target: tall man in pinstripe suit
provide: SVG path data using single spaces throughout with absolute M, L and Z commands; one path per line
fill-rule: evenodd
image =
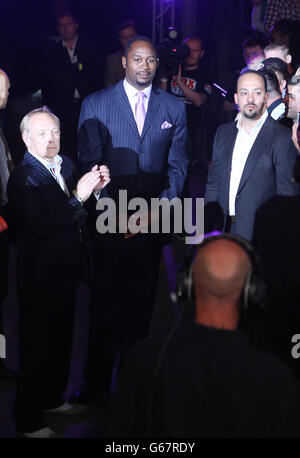
M 213 218 L 210 214 L 211 227 L 205 227 L 209 231 L 215 229 L 223 230 L 237 234 L 251 241 L 252 236 L 255 212 L 267 199 L 277 194 L 286 195 L 294 195 L 298 193 L 298 185 L 292 182 L 293 166 L 297 153 L 292 141 L 290 131 L 269 117 L 266 109 L 267 95 L 265 78 L 262 74 L 249 69 L 241 75 L 238 80 L 235 101 L 240 109 L 241 117 L 238 121 L 220 126 L 215 137 L 213 153 L 213 161 L 209 172 L 205 198 L 205 204 L 217 203 L 222 211 L 224 217 L 220 227 L 214 227 Z M 206 217 L 210 206 L 206 205 Z M 217 223 L 220 224 L 220 216 Z
M 156 52 L 150 40 L 145 37 L 136 37 L 128 43 L 122 62 L 125 69 L 125 79 L 115 85 L 90 95 L 83 102 L 80 118 L 78 136 L 79 162 L 83 172 L 101 160 L 106 160 L 112 177 L 111 185 L 107 190 L 109 197 L 113 198 L 118 208 L 119 190 L 127 190 L 128 199 L 136 197 L 144 198 L 149 204 L 151 197 L 164 197 L 171 199 L 182 194 L 188 162 L 186 150 L 186 121 L 184 104 L 166 92 L 151 85 L 157 66 Z M 94 268 L 94 284 L 91 305 L 91 323 L 89 345 L 86 368 L 86 382 L 78 398 L 85 401 L 101 392 L 108 393 L 113 367 L 118 351 L 122 362 L 130 349 L 139 341 L 147 336 L 155 295 L 162 245 L 165 241 L 162 235 L 145 234 L 139 233 L 134 235 L 114 234 L 101 235 L 96 232 L 95 219 L 91 218 L 92 222 L 91 233 L 93 244 Z

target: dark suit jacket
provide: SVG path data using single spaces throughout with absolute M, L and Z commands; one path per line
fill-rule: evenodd
M 62 42 L 53 43 L 47 48 L 45 60 L 44 70 L 43 99 L 58 116 L 63 113 L 73 110 L 72 102 L 74 98 L 75 87 L 77 88 L 82 99 L 92 92 L 99 88 L 100 72 L 99 56 L 98 51 L 93 44 L 79 37 L 74 52 L 74 56 L 77 56 L 77 63 L 72 64 L 66 47 L 62 46 Z
M 292 182 L 293 166 L 297 153 L 291 139 L 291 132 L 272 119 L 268 116 L 255 141 L 247 159 L 240 182 L 235 203 L 235 222 L 231 231 L 251 241 L 255 214 L 259 206 L 270 197 L 277 194 L 286 195 L 295 195 L 299 190 L 298 185 Z M 229 208 L 229 190 L 232 155 L 238 131 L 235 122 L 219 126 L 216 133 L 213 150 L 213 161 L 209 171 L 208 179 L 205 196 L 205 203 L 216 202 L 220 205 L 224 215 L 228 214 Z M 221 227 L 217 229 L 225 229 Z
M 8 195 L 12 220 L 11 224 L 18 240 L 19 247 L 18 252 L 17 283 L 19 296 L 21 303 L 37 305 L 46 304 L 50 305 L 65 298 L 70 300 L 70 295 L 74 295 L 74 291 L 80 274 L 80 233 L 79 229 L 84 223 L 86 214 L 80 203 L 73 197 L 72 192 L 76 185 L 77 179 L 77 172 L 71 160 L 63 155 L 61 171 L 71 196 L 70 198 L 64 193 L 56 181 L 42 164 L 28 152 L 26 152 L 22 163 L 16 167 L 9 178 L 8 187 Z
M 125 77 L 125 71 L 122 65 L 122 58 L 123 52 L 119 51 L 114 54 L 110 55 L 106 58 L 106 62 L 104 72 L 104 86 L 106 87 L 116 83 L 121 80 Z
M 78 142 L 79 162 L 83 172 L 90 170 L 94 164 L 105 164 L 110 168 L 111 182 L 107 188 L 108 194 L 118 200 L 118 189 L 128 189 L 128 199 L 134 197 L 142 197 L 146 199 L 159 196 L 171 199 L 182 194 L 187 171 L 188 161 L 186 150 L 186 118 L 184 104 L 176 98 L 160 89 L 153 87 L 150 98 L 144 126 L 141 137 L 136 124 L 122 81 L 115 85 L 90 95 L 83 101 L 79 124 Z M 162 125 L 166 120 L 172 127 L 163 129 Z

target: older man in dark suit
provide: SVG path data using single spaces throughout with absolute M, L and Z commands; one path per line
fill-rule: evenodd
M 242 115 L 239 121 L 220 126 L 215 136 L 213 152 L 213 160 L 209 173 L 205 197 L 207 218 L 211 223 L 211 227 L 206 227 L 206 230 L 218 229 L 237 234 L 251 241 L 252 236 L 255 213 L 259 206 L 273 195 L 295 195 L 298 191 L 298 185 L 292 182 L 293 166 L 297 153 L 292 141 L 290 131 L 279 124 L 268 116 L 267 108 L 267 91 L 266 80 L 261 73 L 249 70 L 245 72 L 239 77 L 235 97 L 235 101 L 239 106 Z M 217 207 L 224 213 L 220 227 L 214 227 L 214 219 L 209 210 Z M 217 218 L 220 223 L 220 211 Z
M 110 181 L 109 172 L 106 166 L 96 165 L 77 182 L 77 172 L 71 160 L 65 156 L 58 155 L 60 147 L 60 128 L 58 118 L 45 107 L 28 113 L 21 122 L 22 138 L 28 149 L 21 164 L 15 168 L 9 179 L 8 186 L 8 195 L 12 216 L 12 225 L 18 241 L 17 272 L 17 291 L 20 308 L 20 362 L 15 409 L 16 431 L 26 437 L 51 437 L 52 433 L 43 420 L 44 410 L 49 409 L 59 413 L 74 414 L 82 411 L 63 401 L 62 394 L 67 385 L 71 353 L 76 289 L 81 275 L 81 262 L 83 247 L 84 226 L 86 213 L 82 205 L 94 191 L 97 198 L 102 188 Z
M 102 91 L 88 96 L 83 103 L 80 117 L 78 141 L 79 153 L 79 162 L 83 171 L 89 170 L 96 163 L 105 160 L 113 177 L 112 184 L 106 191 L 119 207 L 119 190 L 126 190 L 128 199 L 139 197 L 145 199 L 149 203 L 152 197 L 171 199 L 181 195 L 186 177 L 188 161 L 186 150 L 186 121 L 184 103 L 152 85 L 157 66 L 156 52 L 150 40 L 145 37 L 136 37 L 128 43 L 122 60 L 126 76 L 124 80 Z M 86 370 L 86 384 L 79 398 L 91 398 L 97 393 L 108 392 L 114 362 L 119 347 L 121 362 L 132 347 L 147 335 L 155 297 L 157 278 L 163 240 L 162 236 L 150 234 L 109 234 L 101 235 L 96 233 L 94 221 L 92 228 L 95 282 L 92 300 L 90 342 Z M 84 391 L 90 393 L 85 396 Z

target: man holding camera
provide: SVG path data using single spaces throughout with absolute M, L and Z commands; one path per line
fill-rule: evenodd
M 204 64 L 201 61 L 204 55 L 203 44 L 201 38 L 188 38 L 182 43 L 190 49 L 189 55 L 184 60 L 183 65 L 179 64 L 178 75 L 173 75 L 170 80 L 163 76 L 161 78 L 161 82 L 160 87 L 165 90 L 178 97 L 185 103 L 187 116 L 188 140 L 188 147 L 190 163 L 194 163 L 199 159 L 200 141 L 201 133 L 200 128 L 202 120 L 202 107 L 205 102 L 212 91 L 212 86 L 209 84 L 210 78 Z

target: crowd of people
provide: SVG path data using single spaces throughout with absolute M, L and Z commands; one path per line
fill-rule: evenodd
M 233 74 L 231 88 L 217 88 L 205 64 L 205 42 L 202 36 L 189 36 L 182 43 L 185 54 L 172 75 L 159 65 L 157 52 L 150 39 L 139 34 L 133 20 L 122 23 L 118 30 L 121 49 L 106 59 L 104 71 L 104 88 L 100 89 L 100 68 L 96 49 L 78 33 L 78 22 L 69 11 L 57 18 L 59 39 L 50 43 L 45 54 L 43 85 L 38 105 L 20 109 L 20 134 L 25 152 L 21 157 L 13 151 L 15 143 L 10 143 L 9 127 L 0 129 L 0 333 L 5 334 L 1 307 L 7 295 L 9 250 L 11 243 L 17 246 L 16 286 L 19 309 L 19 365 L 14 413 L 17 436 L 31 438 L 56 436 L 45 421 L 45 412 L 78 416 L 100 395 L 112 402 L 106 434 L 115 437 L 294 437 L 300 436 L 299 382 L 300 372 L 292 352 L 292 337 L 300 332 L 298 259 L 300 254 L 298 209 L 300 190 L 299 155 L 300 69 L 292 38 L 283 41 L 282 21 L 300 21 L 299 0 L 254 1 L 253 20 L 265 16 L 263 33 L 270 32 L 271 40 L 255 33 L 243 42 L 242 49 L 246 67 Z M 146 216 L 146 230 L 141 230 L 145 215 L 139 214 L 134 230 L 131 219 L 139 204 L 131 206 L 125 220 L 120 212 L 127 203 L 142 199 L 149 204 L 153 198 L 169 201 L 190 195 L 190 179 L 198 173 L 205 186 L 204 227 L 208 235 L 196 250 L 178 294 L 179 301 L 188 305 L 192 316 L 176 323 L 168 336 L 147 339 L 155 300 L 163 246 L 172 242 L 172 231 L 149 231 L 158 216 L 150 210 Z M 67 401 L 62 397 L 69 377 L 77 287 L 82 280 L 91 288 L 89 334 L 83 386 Z M 204 130 L 207 104 L 217 93 L 220 101 L 219 106 L 233 121 L 218 126 L 211 149 Z M 5 67 L 0 72 L 0 107 L 4 113 L 11 83 L 9 72 Z M 117 393 L 112 393 L 112 374 L 117 366 Z M 108 214 L 105 207 L 113 199 L 115 215 Z M 292 11 L 290 15 L 279 15 L 286 2 Z M 8 372 L 2 362 L 1 375 Z

